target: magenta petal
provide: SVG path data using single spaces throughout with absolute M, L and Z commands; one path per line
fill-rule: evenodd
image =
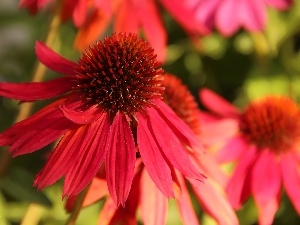
M 79 160 L 74 163 L 72 168 L 66 172 L 64 188 L 64 192 L 63 195 L 73 196 L 79 194 L 89 183 L 95 176 L 104 160 L 106 153 L 107 140 L 108 138 L 110 127 L 109 117 L 108 114 L 103 114 L 103 116 L 98 120 L 91 124 L 87 125 L 87 128 L 85 132 L 85 143 L 82 144 L 78 150 Z
M 259 224 L 262 225 L 268 225 L 273 224 L 273 222 L 275 214 L 279 208 L 281 192 L 278 192 L 278 194 L 272 198 L 266 203 L 262 205 L 258 205 L 259 217 Z
M 254 147 L 250 147 L 243 156 L 240 160 L 234 171 L 233 175 L 227 186 L 226 190 L 228 195 L 228 197 L 232 205 L 235 209 L 239 209 L 250 193 L 249 182 L 250 184 L 250 175 L 249 177 L 250 170 L 253 164 L 253 163 L 257 156 L 257 151 Z
M 219 6 L 216 15 L 216 25 L 220 32 L 225 36 L 230 36 L 237 32 L 241 25 L 239 8 L 240 10 L 240 5 L 244 3 L 246 1 L 228 0 L 226 1 L 222 1 Z
M 167 198 L 158 190 L 149 176 L 146 170 L 144 170 L 142 175 L 141 186 L 142 191 L 141 196 L 141 212 L 142 220 L 145 225 L 165 225 L 166 221 L 167 211 Z
M 239 224 L 237 217 L 229 202 L 225 196 L 225 193 L 223 193 L 210 182 L 209 177 L 208 180 L 203 184 L 195 186 L 192 182 L 193 191 L 194 191 L 199 202 L 207 213 L 211 215 L 217 222 L 218 224 L 227 225 L 235 225 Z
M 289 8 L 293 2 L 293 0 L 264 0 L 264 1 L 268 6 L 273 7 L 280 10 L 284 10 Z
M 281 165 L 282 176 L 283 178 L 283 183 L 286 193 L 288 196 L 294 207 L 298 213 L 299 215 L 300 213 L 300 200 L 299 202 L 300 196 L 300 181 L 299 164 L 296 160 L 296 157 L 291 153 L 282 156 Z
M 72 87 L 74 86 L 69 77 L 63 77 L 65 78 L 60 78 L 45 82 L 41 82 L 19 83 L 0 83 L 0 95 L 5 97 L 24 101 L 28 101 L 41 100 L 53 98 L 65 93 L 71 91 Z
M 202 103 L 211 111 L 222 117 L 236 118 L 238 117 L 239 113 L 238 109 L 221 97 L 209 89 L 203 88 L 199 93 L 199 97 Z
M 268 150 L 262 150 L 259 154 L 257 159 L 253 166 L 251 181 L 252 179 L 251 187 L 254 198 L 257 203 L 262 205 L 267 204 L 270 200 L 276 196 L 280 190 L 281 182 L 281 177 L 280 164 L 276 160 L 274 155 Z
M 136 152 L 135 148 L 134 139 L 130 128 L 127 119 L 123 113 L 117 113 L 112 124 L 107 147 L 106 164 L 106 169 L 108 188 L 111 195 L 113 199 L 117 206 L 120 204 L 124 205 L 129 193 L 131 186 L 133 178 L 136 158 Z
M 160 116 L 154 108 L 148 108 L 147 111 L 149 116 L 150 122 L 148 129 L 152 131 L 158 143 L 160 148 L 163 152 L 166 157 L 175 168 L 181 172 L 184 176 L 198 180 L 202 181 L 205 177 L 197 170 L 190 160 L 187 152 L 182 145 L 178 139 L 166 123 Z
M 190 147 L 195 150 L 198 149 L 200 153 L 201 152 L 205 149 L 204 148 L 203 146 L 190 128 L 189 128 L 187 124 L 182 121 L 173 111 L 173 110 L 162 101 L 161 100 L 157 100 L 156 99 L 155 104 L 159 107 L 155 109 L 163 119 L 172 131 L 182 143 Z
M 186 225 L 199 225 L 198 219 L 194 209 L 192 203 L 190 196 L 189 191 L 182 176 L 178 175 L 177 177 L 180 184 L 180 189 L 181 191 L 180 196 L 176 197 L 177 203 L 179 209 L 183 224 Z
M 34 184 L 39 189 L 41 189 L 52 184 L 61 178 L 68 170 L 72 168 L 78 157 L 78 150 L 84 141 L 84 136 L 85 127 L 81 127 L 76 130 L 73 130 L 66 133 L 51 154 L 46 164 L 42 170 L 38 174 L 35 179 Z
M 227 141 L 227 142 L 218 152 L 216 156 L 217 161 L 222 163 L 237 160 L 247 151 L 247 143 L 242 136 L 235 136 Z
M 156 142 L 155 137 L 152 131 L 148 129 L 149 123 L 149 119 L 145 119 L 141 113 L 137 113 L 138 124 L 137 131 L 137 138 L 138 146 L 142 159 L 147 171 L 148 171 L 149 175 L 156 185 L 159 190 L 167 197 L 174 197 L 173 190 L 173 183 L 170 169 L 161 152 L 159 149 L 160 148 Z
M 249 31 L 258 31 L 263 29 L 266 23 L 267 19 L 266 12 L 265 13 L 266 8 L 264 2 L 260 0 L 252 0 L 250 1 L 244 1 L 244 2 L 240 4 L 239 10 L 240 20 L 245 29 Z
M 36 44 L 36 54 L 40 62 L 50 69 L 58 73 L 64 74 L 67 75 L 75 75 L 75 73 L 74 68 L 77 64 L 63 57 L 56 53 L 41 42 L 37 41 Z
M 62 104 L 61 103 L 60 108 L 66 118 L 77 124 L 89 124 L 99 119 L 103 114 L 103 110 L 97 105 L 88 106 L 83 103 L 79 98 L 79 97 L 75 95 L 75 96 L 70 98 L 70 100 L 66 101 Z

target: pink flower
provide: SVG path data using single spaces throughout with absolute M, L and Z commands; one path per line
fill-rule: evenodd
M 200 93 L 200 97 L 204 105 L 214 113 L 224 120 L 230 120 L 235 122 L 236 126 L 232 126 L 233 131 L 228 129 L 222 131 L 235 134 L 227 139 L 223 148 L 218 152 L 217 157 L 220 162 L 236 161 L 237 163 L 231 179 L 227 187 L 227 192 L 230 200 L 234 208 L 239 209 L 249 196 L 252 194 L 259 210 L 259 220 L 260 224 L 272 224 L 274 216 L 280 205 L 280 201 L 282 184 L 286 192 L 298 213 L 300 214 L 299 190 L 300 186 L 300 176 L 298 168 L 300 161 L 299 149 L 298 149 L 300 137 L 300 114 L 298 105 L 287 97 L 271 96 L 259 100 L 252 103 L 242 112 L 223 99 L 207 89 L 203 89 Z M 215 127 L 217 130 L 217 123 Z
M 162 93 L 164 89 L 162 85 L 162 70 L 154 52 L 148 42 L 137 38 L 136 34 L 125 34 L 121 33 L 97 42 L 83 53 L 77 63 L 68 60 L 57 54 L 41 43 L 37 42 L 36 53 L 40 61 L 50 69 L 66 75 L 60 78 L 45 82 L 20 84 L 14 83 L 0 83 L 0 95 L 22 101 L 31 101 L 48 99 L 60 96 L 57 100 L 42 109 L 27 119 L 17 123 L 7 130 L 0 134 L 0 146 L 10 146 L 10 153 L 14 156 L 31 153 L 60 138 L 60 142 L 50 156 L 44 168 L 40 171 L 35 180 L 34 185 L 40 189 L 52 184 L 64 176 L 64 185 L 63 196 L 73 196 L 79 193 L 92 179 L 98 171 L 102 163 L 105 162 L 107 184 L 111 197 L 117 205 L 125 203 L 130 190 L 133 178 L 137 149 L 150 176 L 159 190 L 168 198 L 174 196 L 172 170 L 175 168 L 185 176 L 199 181 L 203 181 L 203 175 L 193 166 L 183 145 L 201 148 L 195 136 L 189 128 L 162 100 Z
M 267 6 L 282 10 L 288 9 L 292 5 L 292 0 L 185 0 L 185 4 L 189 7 L 191 14 L 193 12 L 194 20 L 203 24 L 212 29 L 214 26 L 220 31 L 222 35 L 226 36 L 230 36 L 235 33 L 242 27 L 248 31 L 258 31 L 263 30 L 267 22 L 267 15 L 266 10 Z
M 189 156 L 197 170 L 201 171 L 209 177 L 204 184 L 196 182 L 188 178 L 186 180 L 183 175 L 177 170 L 173 170 L 172 173 L 175 178 L 173 184 L 175 188 L 175 198 L 181 217 L 183 224 L 190 225 L 195 225 L 199 224 L 195 211 L 192 205 L 188 185 L 190 186 L 203 210 L 214 218 L 220 224 L 226 224 L 231 225 L 238 224 L 238 220 L 225 195 L 221 188 L 227 181 L 227 177 L 225 177 L 212 157 L 208 153 L 204 155 L 193 149 L 188 150 Z M 137 160 L 135 174 L 132 187 L 127 201 L 125 207 L 116 207 L 111 197 L 107 197 L 99 217 L 99 224 L 103 225 L 108 224 L 112 225 L 117 224 L 137 224 L 137 211 L 141 209 L 142 223 L 149 224 L 161 225 L 165 224 L 168 208 L 167 199 L 157 188 L 140 160 Z M 199 119 L 199 110 L 195 100 L 185 85 L 177 78 L 173 75 L 169 74 L 164 74 L 164 81 L 165 91 L 163 95 L 164 100 L 185 123 L 194 131 L 199 133 L 201 126 Z M 87 206 L 104 197 L 107 193 L 105 182 L 105 178 L 101 173 L 95 178 L 87 195 L 84 201 L 84 206 Z M 69 199 L 66 205 L 68 211 L 72 210 L 74 203 L 74 199 Z

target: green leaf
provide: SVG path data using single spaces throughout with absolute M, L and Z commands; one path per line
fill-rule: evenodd
M 41 204 L 47 206 L 52 206 L 51 202 L 44 193 L 40 192 L 37 192 L 37 191 L 32 185 L 34 177 L 29 173 L 23 169 L 19 168 L 12 168 L 1 181 L 0 186 L 0 188 L 3 192 L 16 200 L 23 201 L 33 202 Z

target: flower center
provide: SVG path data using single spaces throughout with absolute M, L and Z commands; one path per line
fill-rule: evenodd
M 257 145 L 259 149 L 267 148 L 276 152 L 280 152 L 290 150 L 292 146 L 299 143 L 300 131 L 300 117 L 298 105 L 290 99 L 286 97 L 271 96 L 249 105 L 245 112 L 241 115 L 240 124 L 240 130 L 249 141 Z
M 75 69 L 76 71 L 77 85 L 75 89 L 79 90 L 83 93 L 82 97 L 88 100 L 93 104 L 97 104 L 105 110 L 114 114 L 118 111 L 131 115 L 135 112 L 140 111 L 152 105 L 152 100 L 156 98 L 161 98 L 163 90 L 162 83 L 162 75 L 163 70 L 158 67 L 162 64 L 157 61 L 153 48 L 147 42 L 142 39 L 138 38 L 136 34 L 130 34 L 121 33 L 107 37 L 102 41 L 97 42 L 83 53 L 82 57 L 78 61 L 78 65 Z
M 164 84 L 165 90 L 163 96 L 163 98 L 166 103 L 177 115 L 180 118 L 193 130 L 196 135 L 199 135 L 201 132 L 201 127 L 199 117 L 199 110 L 196 102 L 193 96 L 188 89 L 184 84 L 182 84 L 181 80 L 175 76 L 170 74 L 164 74 Z

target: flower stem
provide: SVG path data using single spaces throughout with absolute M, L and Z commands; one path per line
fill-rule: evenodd
M 79 214 L 82 207 L 83 202 L 87 194 L 91 184 L 91 182 L 77 197 L 74 207 L 72 210 L 71 214 L 67 221 L 65 225 L 75 225 L 76 220 Z
M 44 210 L 44 207 L 40 205 L 33 203 L 31 203 L 28 208 L 26 213 L 22 220 L 21 225 L 36 225 L 38 224 Z

